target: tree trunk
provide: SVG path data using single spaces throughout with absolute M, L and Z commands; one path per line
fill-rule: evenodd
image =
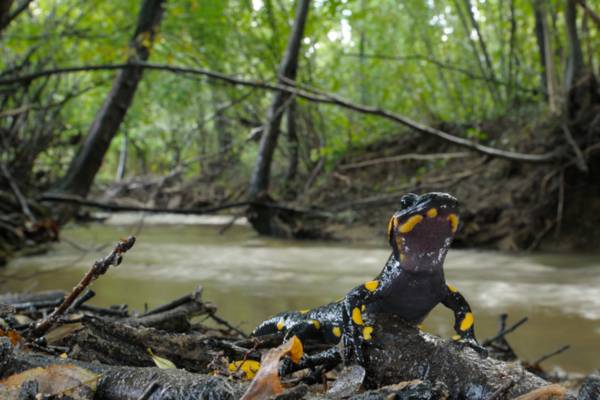
M 64 178 L 57 184 L 55 191 L 83 196 L 87 195 L 112 140 L 116 134 L 131 104 L 138 85 L 143 75 L 143 68 L 125 68 L 119 72 L 107 97 L 101 109 L 97 114 L 84 143 L 72 160 Z M 163 13 L 164 0 L 144 0 L 141 7 L 135 32 L 129 46 L 133 53 L 128 61 L 146 61 L 149 57 L 152 44 Z
M 560 99 L 555 71 L 552 43 L 547 18 L 546 2 L 543 0 L 534 0 L 534 4 L 536 19 L 536 25 L 539 24 L 539 29 L 538 46 L 541 52 L 542 50 L 544 55 L 542 59 L 543 65 L 543 69 L 545 73 L 546 92 L 550 111 L 554 114 L 558 113 L 560 109 Z
M 13 1 L 14 0 L 3 0 L 5 1 L 0 1 L 0 32 L 8 25 L 8 21 L 10 13 L 10 9 L 12 5 Z
M 581 76 L 584 68 L 583 55 L 579 38 L 577 31 L 576 14 L 576 5 L 574 0 L 566 0 L 565 20 L 569 47 L 569 53 L 566 65 L 565 78 L 565 93 L 569 93 L 574 84 L 574 81 Z
M 495 83 L 491 80 L 486 71 L 481 60 L 477 46 L 471 38 L 471 31 L 468 24 L 467 20 L 458 1 L 459 0 L 454 0 L 454 4 L 458 15 L 470 45 L 475 59 L 482 76 L 486 77 L 486 83 L 489 89 L 491 95 L 496 103 L 499 99 L 499 93 Z M 468 10 L 469 14 L 472 11 Z
M 116 180 L 120 181 L 123 180 L 126 172 L 126 168 L 128 156 L 128 136 L 126 132 L 124 132 L 119 155 L 119 159 L 116 176 Z
M 230 124 L 226 115 L 225 116 L 225 111 L 228 105 L 223 101 L 225 96 L 218 92 L 218 88 L 213 88 L 212 99 L 214 110 L 214 126 L 216 130 L 219 159 L 219 170 L 222 170 L 231 161 L 233 161 L 233 141 Z
M 268 111 L 267 119 L 261 139 L 257 157 L 250 183 L 248 192 L 250 200 L 257 200 L 268 197 L 268 193 L 273 155 L 280 131 L 280 126 L 283 113 L 288 104 L 290 94 L 285 92 L 277 92 Z M 309 8 L 310 0 L 298 0 L 296 9 L 294 22 L 283 58 L 279 67 L 278 75 L 280 83 L 285 83 L 285 80 L 295 80 L 296 76 L 300 50 Z M 254 207 L 249 213 L 249 219 L 253 226 L 259 233 L 269 235 L 274 233 L 271 221 L 272 217 L 270 208 Z
M 542 7 L 539 1 L 535 0 L 534 5 L 535 31 L 539 54 L 541 67 L 540 72 L 540 80 L 545 99 L 548 100 L 548 95 L 549 91 L 548 87 L 546 65 L 547 65 L 545 43 L 545 24 L 543 20 L 545 17 Z
M 0 0 L 0 37 L 3 30 L 5 30 L 7 26 L 23 12 L 28 9 L 29 5 L 34 0 L 22 0 L 17 4 L 16 4 L 15 8 L 11 13 L 11 7 L 15 0 Z
M 292 100 L 287 111 L 287 131 L 289 159 L 285 179 L 285 186 L 286 198 L 291 200 L 295 198 L 298 192 L 295 180 L 297 175 L 299 152 L 299 146 L 297 133 L 296 114 L 297 105 L 295 100 Z

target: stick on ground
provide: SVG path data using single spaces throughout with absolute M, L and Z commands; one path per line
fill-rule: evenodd
M 58 307 L 47 317 L 41 321 L 34 327 L 29 336 L 35 338 L 43 336 L 53 325 L 58 319 L 73 303 L 82 292 L 97 278 L 107 272 L 108 268 L 113 265 L 117 266 L 121 263 L 123 254 L 133 247 L 136 239 L 133 235 L 128 238 L 119 241 L 110 254 L 102 259 L 95 262 L 90 269 L 73 289 L 72 291 Z

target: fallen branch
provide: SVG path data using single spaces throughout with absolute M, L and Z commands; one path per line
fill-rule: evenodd
M 552 357 L 560 354 L 569 349 L 570 349 L 570 345 L 565 345 L 560 348 L 554 351 L 544 355 L 539 358 L 539 359 L 532 363 L 532 365 L 537 366 L 542 362 Z
M 478 152 L 496 157 L 518 161 L 536 163 L 546 163 L 555 161 L 559 157 L 559 152 L 555 151 L 543 154 L 528 154 L 499 149 L 474 142 L 469 139 L 458 137 L 438 129 L 416 122 L 411 119 L 384 109 L 354 103 L 339 96 L 304 86 L 303 88 L 289 84 L 277 84 L 256 80 L 240 78 L 200 68 L 184 67 L 144 62 L 65 67 L 39 71 L 11 78 L 0 79 L 0 85 L 7 85 L 17 83 L 22 83 L 26 84 L 36 79 L 53 75 L 106 70 L 118 70 L 128 68 L 143 68 L 153 70 L 184 74 L 201 75 L 211 79 L 220 81 L 239 86 L 252 87 L 273 91 L 286 92 L 306 100 L 314 102 L 334 105 L 364 114 L 375 115 L 395 122 L 408 127 L 420 133 L 429 135 L 453 144 Z
M 183 209 L 179 208 L 148 207 L 142 206 L 123 205 L 112 203 L 106 203 L 86 199 L 79 196 L 63 194 L 49 193 L 38 197 L 38 201 L 67 203 L 96 208 L 113 212 L 136 212 L 159 213 L 167 213 L 189 215 L 195 215 L 212 214 L 224 210 L 235 208 L 245 207 L 253 205 L 266 207 L 301 214 L 308 214 L 330 218 L 331 214 L 317 210 L 307 209 L 289 206 L 272 202 L 242 201 L 230 203 L 212 207 Z
M 39 337 L 45 334 L 59 318 L 73 303 L 82 292 L 97 278 L 107 272 L 108 268 L 113 265 L 117 266 L 121 263 L 123 254 L 133 247 L 136 238 L 132 236 L 127 239 L 119 241 L 110 254 L 104 258 L 95 262 L 88 272 L 84 276 L 78 284 L 57 308 L 47 317 L 36 325 L 30 333 L 30 337 Z
M 508 363 L 488 357 L 484 358 L 470 348 L 461 346 L 456 343 L 422 332 L 400 320 L 389 316 L 383 316 L 376 321 L 373 341 L 365 346 L 367 378 L 378 386 L 417 379 L 433 379 L 444 383 L 449 391 L 449 398 L 469 398 L 476 386 L 478 393 L 477 398 L 487 398 L 501 390 L 506 390 L 506 398 L 513 398 L 548 384 L 548 382 L 527 371 L 518 363 Z M 511 381 L 515 384 L 506 388 L 507 381 Z
M 445 153 L 423 154 L 412 153 L 389 157 L 378 158 L 339 166 L 338 169 L 342 170 L 346 170 L 360 168 L 385 163 L 389 163 L 410 160 L 420 160 L 428 161 L 442 159 L 446 160 L 447 159 L 463 158 L 467 157 L 471 154 L 467 152 L 457 152 L 455 153 Z

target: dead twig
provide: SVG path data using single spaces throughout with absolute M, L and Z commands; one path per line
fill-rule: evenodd
M 136 240 L 134 236 L 131 236 L 124 240 L 120 240 L 116 245 L 110 254 L 102 259 L 95 262 L 90 269 L 73 289 L 72 291 L 56 309 L 48 316 L 37 324 L 30 333 L 29 336 L 33 338 L 39 337 L 45 334 L 59 318 L 73 303 L 82 292 L 96 279 L 100 276 L 106 273 L 110 266 L 117 266 L 121 263 L 123 254 L 133 247 Z
M 23 195 L 8 169 L 4 163 L 0 163 L 0 167 L 4 176 L 8 181 L 11 188 L 21 207 L 23 214 L 27 216 L 31 222 L 36 222 L 36 219 L 29 207 L 26 199 Z
M 562 123 L 562 128 L 566 141 L 570 145 L 574 152 L 576 157 L 575 160 L 575 164 L 580 171 L 586 173 L 590 170 L 587 165 L 583 154 L 580 148 L 577 144 L 572 135 L 566 123 Z
M 248 335 L 236 327 L 232 325 L 227 321 L 221 318 L 216 315 L 216 312 L 209 312 L 209 317 L 219 324 L 220 324 L 237 333 L 240 335 L 244 338 L 248 338 Z
M 466 152 L 457 152 L 455 153 L 445 153 L 423 154 L 412 153 L 408 154 L 404 154 L 396 156 L 379 158 L 350 164 L 341 165 L 338 169 L 343 170 L 355 169 L 384 163 L 389 163 L 410 160 L 421 160 L 428 161 L 440 159 L 445 159 L 464 158 L 473 154 Z
M 528 317 L 524 317 L 518 321 L 507 329 L 502 329 L 498 334 L 491 338 L 485 340 L 482 344 L 484 346 L 488 346 L 494 342 L 502 338 L 515 330 L 520 326 L 526 322 L 528 321 Z
M 544 355 L 539 358 L 539 359 L 532 363 L 532 365 L 536 366 L 540 364 L 542 362 L 550 358 L 562 353 L 567 350 L 570 349 L 570 345 L 565 345 L 560 348 L 554 351 Z
M 564 208 L 565 181 L 564 176 L 564 170 L 562 170 L 559 177 L 558 197 L 557 206 L 556 222 L 554 236 L 556 240 L 559 237 L 562 226 L 562 223 Z

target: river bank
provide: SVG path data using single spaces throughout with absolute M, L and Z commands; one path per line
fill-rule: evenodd
M 34 291 L 55 289 L 68 290 L 89 265 L 89 260 L 102 254 L 115 237 L 137 234 L 140 241 L 128 256 L 127 266 L 116 268 L 93 285 L 97 293 L 91 304 L 102 306 L 124 303 L 137 310 L 157 306 L 192 290 L 198 285 L 204 286 L 204 299 L 218 304 L 221 315 L 248 332 L 260 321 L 282 310 L 312 307 L 340 297 L 357 284 L 377 274 L 389 254 L 384 238 L 352 242 L 302 242 L 260 237 L 240 222 L 219 236 L 220 225 L 155 225 L 137 215 L 120 215 L 116 219 L 130 224 L 111 224 L 69 225 L 62 231 L 63 242 L 53 245 L 50 253 L 15 259 L 0 274 L 0 291 Z M 571 349 L 545 362 L 547 368 L 559 367 L 567 371 L 587 373 L 597 367 L 596 344 L 600 338 L 599 291 L 600 257 L 592 254 L 571 255 L 546 253 L 518 255 L 495 252 L 452 249 L 446 263 L 446 278 L 464 293 L 475 310 L 478 338 L 491 337 L 498 330 L 498 316 L 506 311 L 513 322 L 527 315 L 529 321 L 509 338 L 523 358 L 532 361 L 566 344 L 571 344 Z M 452 335 L 452 313 L 439 306 L 425 322 L 426 330 L 446 338 Z

